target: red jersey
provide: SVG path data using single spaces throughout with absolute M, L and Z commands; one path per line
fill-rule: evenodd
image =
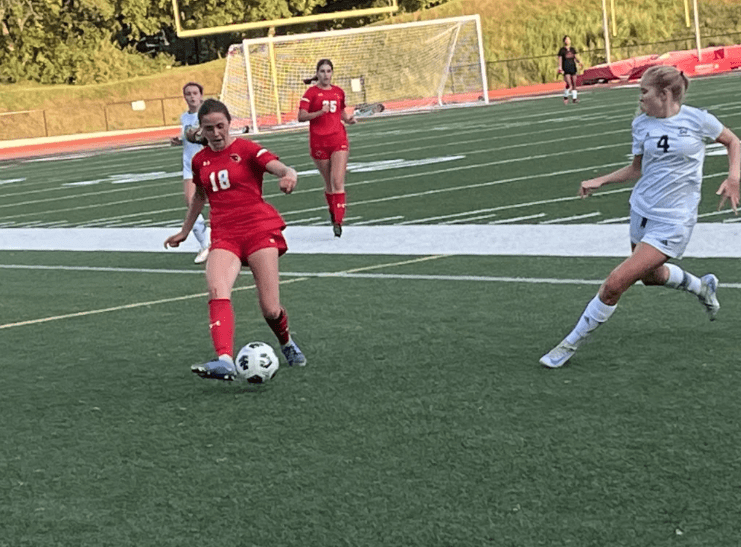
M 345 101 L 345 93 L 341 88 L 333 85 L 328 89 L 322 89 L 315 85 L 308 88 L 304 94 L 300 102 L 299 108 L 311 113 L 321 110 L 324 104 L 329 104 L 329 111 L 320 116 L 310 120 L 310 137 L 324 137 L 339 134 L 346 136 L 346 132 L 341 115 L 346 106 Z
M 192 160 L 193 174 L 193 183 L 204 188 L 210 205 L 210 220 L 213 240 L 285 228 L 285 223 L 275 208 L 262 198 L 263 175 L 267 164 L 278 157 L 258 144 L 248 140 L 236 138 L 226 149 L 216 152 L 207 146 L 196 154 Z

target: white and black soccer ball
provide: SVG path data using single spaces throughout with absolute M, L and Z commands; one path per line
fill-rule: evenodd
M 263 342 L 250 342 L 240 350 L 235 361 L 237 372 L 240 377 L 251 383 L 260 384 L 268 382 L 277 373 L 279 366 L 279 359 L 271 346 Z

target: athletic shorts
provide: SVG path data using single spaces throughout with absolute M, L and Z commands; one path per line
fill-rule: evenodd
M 288 250 L 287 244 L 281 230 L 277 229 L 272 231 L 262 232 L 239 238 L 222 238 L 211 241 L 210 250 L 219 249 L 223 249 L 229 251 L 239 257 L 242 263 L 246 266 L 248 257 L 255 252 L 261 249 L 268 248 L 277 248 L 280 257 Z
M 690 240 L 694 225 L 672 224 L 645 218 L 631 210 L 630 223 L 630 236 L 632 245 L 642 242 L 650 245 L 671 258 L 681 258 Z
M 312 158 L 320 160 L 330 159 L 332 154 L 337 151 L 349 150 L 349 145 L 347 137 L 343 133 L 343 135 L 324 137 L 316 137 L 310 139 L 310 153 Z
M 184 159 L 183 162 L 183 178 L 184 180 L 188 179 L 192 180 L 193 178 L 192 167 L 191 159 Z
M 572 67 L 564 67 L 563 69 L 563 73 L 566 75 L 575 75 L 577 74 L 577 70 L 575 65 Z

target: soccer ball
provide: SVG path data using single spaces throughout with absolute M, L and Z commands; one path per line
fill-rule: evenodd
M 271 346 L 262 342 L 250 342 L 241 349 L 238 354 L 235 362 L 238 375 L 244 379 L 251 383 L 260 384 L 268 382 L 276 373 L 279 367 L 279 360 Z

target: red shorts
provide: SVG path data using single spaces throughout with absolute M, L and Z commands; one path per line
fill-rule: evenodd
M 342 134 L 338 135 L 334 135 L 310 138 L 310 154 L 312 158 L 320 160 L 330 159 L 333 152 L 347 150 L 349 150 L 349 144 L 346 134 Z
M 288 250 L 287 244 L 280 229 L 276 229 L 272 231 L 262 232 L 239 238 L 223 238 L 212 241 L 210 246 L 210 250 L 219 249 L 227 250 L 239 257 L 242 263 L 246 265 L 248 257 L 255 252 L 261 249 L 268 248 L 277 248 L 280 257 Z

